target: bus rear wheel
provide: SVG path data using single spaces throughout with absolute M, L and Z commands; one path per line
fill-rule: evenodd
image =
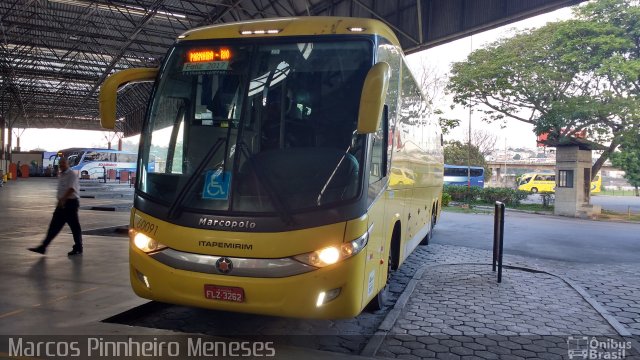
M 428 245 L 431 240 L 433 237 L 433 232 L 436 222 L 436 215 L 435 211 L 432 211 L 431 220 L 429 226 L 429 231 L 428 233 L 423 239 L 420 243 L 420 245 Z

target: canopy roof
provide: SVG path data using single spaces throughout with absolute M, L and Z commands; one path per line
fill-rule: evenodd
M 100 85 L 108 75 L 117 70 L 133 67 L 155 67 L 159 65 L 167 49 L 179 35 L 190 29 L 206 25 L 275 17 L 308 16 L 339 16 L 373 18 L 381 20 L 394 30 L 405 52 L 411 53 L 468 35 L 580 2 L 576 0 L 193 0 L 1 0 L 0 5 L 0 25 L 2 32 L 0 43 L 0 119 L 4 119 L 7 126 L 17 128 L 58 128 L 99 129 L 97 98 Z M 119 97 L 118 115 L 126 120 L 118 124 L 118 130 L 130 135 L 138 132 L 149 94 L 150 83 L 127 87 Z

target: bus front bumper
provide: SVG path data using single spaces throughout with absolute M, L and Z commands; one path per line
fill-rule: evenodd
M 258 278 L 211 274 L 175 269 L 156 260 L 134 247 L 130 247 L 130 279 L 133 290 L 138 296 L 149 299 L 169 303 L 227 311 L 302 318 L 317 318 L 326 319 L 349 318 L 359 315 L 363 307 L 362 298 L 364 286 L 364 273 L 366 258 L 366 251 L 338 263 L 302 274 L 277 278 Z M 209 299 L 205 295 L 206 289 L 212 286 L 221 287 L 241 288 L 244 296 L 242 302 Z M 335 294 L 336 290 L 340 292 L 334 299 L 320 303 L 321 293 Z

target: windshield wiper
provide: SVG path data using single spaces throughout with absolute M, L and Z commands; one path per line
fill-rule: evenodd
M 323 195 L 334 178 L 340 167 L 351 149 L 350 145 L 342 155 L 338 163 L 331 173 L 317 197 L 317 206 L 321 205 Z M 343 191 L 343 196 L 344 194 L 344 189 Z
M 295 222 L 284 200 L 280 196 L 280 195 L 275 189 L 270 179 L 266 174 L 261 165 L 257 163 L 250 153 L 246 144 L 243 140 L 239 140 L 237 144 L 258 177 L 262 181 L 258 181 L 263 187 L 281 218 L 287 225 L 293 225 Z
M 199 176 L 220 148 L 223 143 L 226 142 L 224 138 L 220 137 L 216 142 L 210 149 L 206 154 L 204 158 L 193 173 L 188 179 L 186 183 L 180 191 L 175 199 L 171 205 L 168 212 L 168 218 L 172 219 L 176 218 L 179 214 L 180 207 L 189 192 L 197 180 Z

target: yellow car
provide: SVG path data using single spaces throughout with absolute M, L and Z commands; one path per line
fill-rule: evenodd
M 391 168 L 389 182 L 390 186 L 399 185 L 413 185 L 415 182 L 415 176 L 411 170 L 403 168 Z

